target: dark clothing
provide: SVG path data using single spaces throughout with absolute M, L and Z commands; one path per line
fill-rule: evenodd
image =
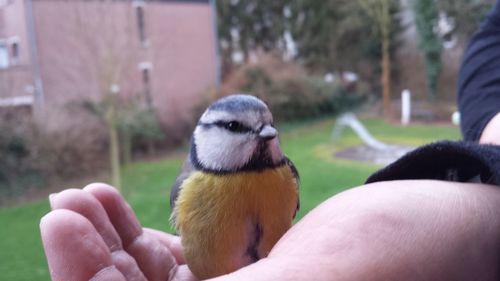
M 481 145 L 477 143 L 486 125 L 500 110 L 500 0 L 499 0 L 482 25 L 480 30 L 472 39 L 464 56 L 460 73 L 458 88 L 458 100 L 461 117 L 461 127 L 465 142 L 444 141 L 424 146 L 413 151 L 369 177 L 367 183 L 381 181 L 411 179 L 429 179 L 462 182 L 475 182 L 500 186 L 500 146 L 494 145 Z
M 472 39 L 464 56 L 460 73 L 458 87 L 458 100 L 459 110 L 461 114 L 461 127 L 464 140 L 469 141 L 478 141 L 484 128 L 487 124 L 500 110 L 500 1 L 496 5 L 483 23 L 480 30 Z
M 442 180 L 460 182 L 473 182 L 496 185 L 500 185 L 500 146 L 492 145 L 481 145 L 471 142 L 457 142 L 445 141 L 423 146 L 413 151 L 381 170 L 369 177 L 366 183 L 370 183 L 380 181 L 412 179 L 425 179 Z

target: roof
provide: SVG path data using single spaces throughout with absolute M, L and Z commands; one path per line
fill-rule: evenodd
M 192 3 L 209 4 L 211 0 L 116 0 L 114 1 L 133 2 L 141 2 L 139 1 L 148 2 L 162 2 L 169 3 L 167 2 L 176 3 L 174 2 L 181 3 Z M 53 0 L 34 0 L 37 1 L 55 1 Z M 81 1 L 90 1 L 88 0 L 78 0 Z M 99 1 L 101 0 L 92 0 L 94 1 Z M 0 4 L 1 2 L 3 0 L 0 0 Z M 63 0 L 58 0 L 61 1 Z
M 207 4 L 211 1 L 209 0 L 146 0 L 146 2 L 186 2 L 203 3 L 207 3 Z

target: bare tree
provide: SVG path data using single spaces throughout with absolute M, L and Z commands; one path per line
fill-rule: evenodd
M 110 161 L 112 176 L 112 184 L 117 187 L 121 186 L 121 172 L 119 126 L 119 105 L 123 95 L 133 95 L 134 93 L 121 92 L 122 84 L 126 83 L 131 71 L 136 71 L 137 59 L 137 39 L 133 36 L 135 32 L 132 18 L 133 14 L 131 3 L 107 0 L 102 1 L 75 1 L 67 2 L 67 5 L 71 5 L 76 20 L 74 38 L 79 56 L 83 67 L 90 68 L 91 78 L 98 86 L 97 101 L 100 105 L 100 110 L 97 111 L 107 127 L 110 150 Z
M 373 19 L 376 24 L 375 28 L 382 38 L 381 50 L 382 54 L 381 64 L 382 70 L 383 102 L 383 113 L 387 118 L 390 114 L 391 84 L 391 60 L 390 56 L 391 34 L 393 27 L 391 8 L 394 4 L 394 0 L 357 0 L 366 13 Z

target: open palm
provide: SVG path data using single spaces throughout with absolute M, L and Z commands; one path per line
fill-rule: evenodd
M 53 280 L 154 280 L 196 280 L 183 261 L 179 237 L 154 230 L 142 228 L 132 210 L 115 189 L 103 184 L 92 184 L 81 190 L 72 189 L 64 191 L 51 197 L 51 206 L 53 211 L 43 218 L 41 224 L 42 236 Z
M 491 186 L 432 181 L 393 181 L 373 184 L 349 190 L 331 198 L 313 210 L 287 232 L 273 249 L 268 257 L 230 274 L 215 279 L 220 280 L 327 280 L 349 281 L 354 280 L 499 280 L 500 242 L 500 189 Z M 103 184 L 93 184 L 81 190 L 67 190 L 51 197 L 52 211 L 41 220 L 41 233 L 53 281 L 122 280 L 197 280 L 184 263 L 179 237 L 141 227 L 132 210 L 115 189 Z

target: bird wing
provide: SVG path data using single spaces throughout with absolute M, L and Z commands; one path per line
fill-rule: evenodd
M 191 173 L 196 170 L 192 163 L 190 159 L 191 159 L 190 155 L 188 155 L 188 156 L 182 167 L 180 172 L 176 179 L 176 180 L 171 190 L 170 197 L 170 206 L 172 210 L 173 212 L 175 208 L 176 201 L 178 197 L 183 181 L 188 178 Z
M 295 178 L 296 182 L 297 194 L 299 194 L 300 178 L 299 172 L 293 163 L 289 158 L 285 156 L 285 159 L 286 163 L 290 168 Z M 300 199 L 298 195 L 297 200 L 297 204 L 295 212 L 293 216 L 293 220 L 296 216 L 296 215 L 300 208 Z

